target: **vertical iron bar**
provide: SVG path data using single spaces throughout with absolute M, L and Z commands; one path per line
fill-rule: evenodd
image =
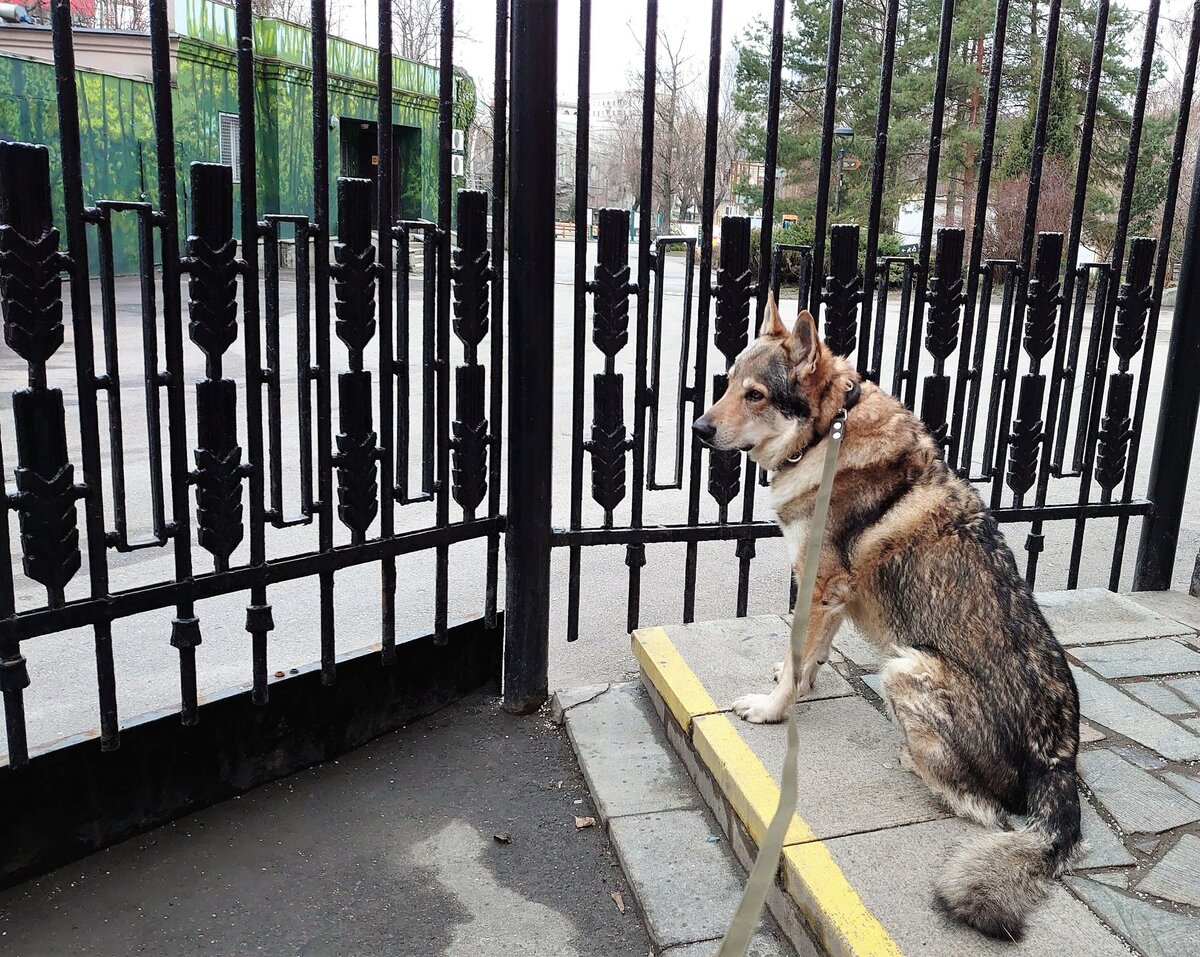
M 164 341 L 168 377 L 167 392 L 174 559 L 176 579 L 182 585 L 172 626 L 171 642 L 180 654 L 182 714 L 185 725 L 197 721 L 196 700 L 195 649 L 202 639 L 189 585 L 192 576 L 190 492 L 186 478 L 189 468 L 181 295 L 181 270 L 173 109 L 172 67 L 169 48 L 167 0 L 152 0 L 149 9 L 160 212 L 162 217 L 161 234 Z
M 297 333 L 297 400 L 299 423 L 299 450 L 301 513 L 307 519 L 311 519 L 313 498 L 312 479 L 312 407 L 310 278 L 311 274 L 310 222 L 297 223 L 295 235 L 297 303 L 296 311 Z
M 151 522 L 153 539 L 162 542 L 166 525 L 163 499 L 161 417 L 159 389 L 162 385 L 158 357 L 158 324 L 154 270 L 154 223 L 150 209 L 142 208 L 137 211 L 140 276 L 141 317 L 143 340 L 143 364 L 151 506 Z
M 970 401 L 964 404 L 961 431 L 959 436 L 957 466 L 960 475 L 969 479 L 971 475 L 972 457 L 982 383 L 982 377 L 985 354 L 987 332 L 990 324 L 991 300 L 993 285 L 993 265 L 985 262 L 979 268 L 981 283 L 978 294 L 977 323 L 975 327 L 979 333 L 975 338 L 969 373 L 970 379 Z M 975 296 L 967 299 L 967 306 L 974 305 Z M 965 355 L 967 349 L 965 341 L 962 347 Z
M 657 76 L 656 68 L 658 0 L 648 0 L 647 5 L 643 81 L 642 124 L 639 203 L 637 303 L 633 408 L 632 447 L 633 471 L 631 505 L 631 526 L 636 529 L 642 527 L 645 466 L 646 420 L 646 380 L 649 296 L 649 279 L 651 267 L 651 206 L 653 199 L 654 134 Z M 627 546 L 626 563 L 629 569 L 627 624 L 629 632 L 637 627 L 639 619 L 641 570 L 645 563 L 645 544 L 634 541 Z
M 695 376 L 691 391 L 694 414 L 699 415 L 706 406 L 708 335 L 713 288 L 712 283 L 712 235 L 715 200 L 717 127 L 720 97 L 723 0 L 713 0 L 711 14 L 708 85 L 703 181 L 701 195 L 699 303 L 697 314 Z M 688 524 L 695 525 L 699 522 L 701 483 L 702 445 L 692 432 L 689 455 Z M 683 618 L 685 624 L 694 620 L 698 554 L 698 543 L 690 540 L 685 547 Z
M 1149 480 L 1148 496 L 1156 508 L 1142 525 L 1134 579 L 1135 590 L 1166 590 L 1171 585 L 1187 489 L 1189 465 L 1200 414 L 1200 377 L 1194 373 L 1200 366 L 1200 160 L 1198 156 L 1188 216 L 1170 341 L 1162 378 L 1164 384 Z
M 955 0 L 942 0 L 934 95 L 931 117 L 931 127 L 925 189 L 923 204 L 916 286 L 909 333 L 904 401 L 910 409 L 915 409 L 917 380 L 920 362 L 919 350 L 923 325 L 926 287 L 930 271 L 931 245 L 935 212 L 950 51 L 952 44 L 952 34 Z
M 1086 290 L 1090 282 L 1086 275 L 1090 270 L 1096 272 L 1096 290 L 1091 310 L 1092 314 L 1086 354 L 1084 358 L 1084 378 L 1077 417 L 1075 443 L 1071 469 L 1076 477 L 1082 471 L 1088 432 L 1084 424 L 1089 421 L 1100 346 L 1103 307 L 1112 271 L 1110 262 L 1084 264 L 1078 271 L 1084 278 L 1084 293 L 1077 298 L 1078 308 L 1075 314 L 1069 355 L 1073 364 L 1067 371 L 1067 380 L 1072 389 L 1078 363 L 1079 349 L 1084 319 L 1087 313 Z M 1065 417 L 1061 431 L 1063 442 L 1066 437 L 1067 425 Z M 1060 458 L 1063 450 L 1059 448 Z
M 662 394 L 662 325 L 664 302 L 663 284 L 668 246 L 661 237 L 656 241 L 651 270 L 653 281 L 653 300 L 650 312 L 650 380 L 647 387 L 649 400 L 648 417 L 647 482 L 650 489 L 661 488 L 657 480 L 659 433 Z
M 1054 459 L 1054 447 L 1060 404 L 1065 426 L 1071 402 L 1070 390 L 1062 394 L 1067 341 L 1072 337 L 1069 319 L 1077 275 L 1078 251 L 1084 216 L 1099 88 L 1102 73 L 1109 8 L 1108 0 L 1098 0 L 1092 51 L 1080 139 L 1072 217 L 1067 241 L 1055 351 L 1051 375 L 1042 453 L 1035 498 L 1035 508 L 1045 506 Z M 1036 580 L 1039 552 L 1031 551 L 1028 556 L 1026 578 L 1032 588 Z M 1031 525 L 1030 540 L 1040 541 L 1044 522 L 1036 519 Z M 1080 300 L 1087 298 L 1085 285 Z
M 265 291 L 264 314 L 266 361 L 270 373 L 266 383 L 268 402 L 268 446 L 270 517 L 274 522 L 282 522 L 284 514 L 283 493 L 282 428 L 280 350 L 280 330 L 278 222 L 269 220 L 263 235 L 264 254 L 263 261 L 263 274 Z
M 752 335 L 757 333 L 757 324 L 765 308 L 769 282 L 770 253 L 772 242 L 774 206 L 778 151 L 778 133 L 782 75 L 784 0 L 774 0 L 766 141 L 765 145 L 762 219 L 760 231 L 760 260 L 756 291 L 756 306 L 752 318 Z M 736 548 L 739 566 L 736 614 L 740 617 L 747 615 L 751 564 L 756 551 L 754 538 L 747 537 L 738 541 Z M 742 520 L 745 524 L 753 521 L 755 492 L 757 487 L 755 465 L 747 454 L 743 466 L 746 479 L 744 484 Z M 841 0 L 836 1 L 840 11 Z
M 438 275 L 440 250 L 436 226 L 424 230 L 422 243 L 423 263 L 422 330 L 422 493 L 432 498 L 436 496 L 435 479 L 435 454 L 436 368 L 436 355 Z
M 454 98 L 453 64 L 454 0 L 441 0 L 441 20 L 439 120 L 437 324 L 436 340 L 437 386 L 437 520 L 439 528 L 449 524 L 451 481 L 449 460 L 450 420 L 450 361 L 451 231 L 452 227 L 451 162 Z M 435 642 L 445 643 L 447 634 L 449 546 L 443 542 L 436 547 L 435 590 Z
M 873 289 L 876 308 L 877 321 L 874 323 L 870 362 L 866 377 L 882 388 L 882 361 L 888 292 L 890 288 L 890 262 L 886 259 L 882 262 L 876 262 L 872 267 L 872 286 L 865 288 L 866 295 L 870 295 Z
M 8 756 L 7 760 L 10 768 L 20 768 L 28 764 L 28 748 L 23 691 L 30 683 L 25 659 L 21 653 L 15 629 L 15 600 L 11 558 L 11 544 L 9 534 L 9 503 L 5 477 L 2 442 L 0 440 L 0 693 L 3 697 Z
M 1126 251 L 1130 208 L 1132 204 L 1149 83 L 1154 67 L 1156 34 L 1161 0 L 1149 0 L 1138 81 L 1128 140 L 1128 147 L 1112 250 L 1112 271 L 1103 302 L 1101 348 L 1098 356 L 1087 433 L 1089 439 L 1080 476 L 1079 503 L 1084 504 L 1088 501 L 1096 450 L 1096 441 L 1110 351 L 1110 344 Z M 1085 517 L 1081 514 L 1076 520 L 1068 582 L 1069 589 L 1075 587 L 1079 573 L 1079 563 L 1085 532 Z M 1170 514 L 1155 512 L 1143 527 L 1143 542 L 1146 528 L 1156 527 L 1161 534 L 1171 521 Z M 1186 431 L 1188 411 L 1185 403 L 1174 409 L 1182 417 L 1171 425 L 1172 432 L 1178 435 L 1181 425 Z M 1186 483 L 1187 453 L 1190 449 L 1190 435 L 1187 445 L 1177 447 L 1184 453 L 1183 474 L 1184 482 L 1180 484 L 1178 517 L 1182 517 L 1182 486 Z M 1196 403 L 1193 403 L 1191 413 L 1192 435 L 1195 431 Z M 1163 395 L 1173 388 L 1172 380 L 1167 377 Z M 1179 519 L 1176 519 L 1172 535 L 1177 536 Z M 1163 410 L 1168 411 L 1168 403 L 1164 401 Z M 1174 545 L 1169 549 L 1173 560 Z M 1173 371 L 1168 361 L 1168 373 Z M 1165 580 L 1169 583 L 1170 570 Z
M 238 100 L 240 118 L 239 129 L 240 193 L 243 277 L 242 288 L 246 380 L 247 454 L 249 469 L 249 526 L 250 566 L 260 568 L 265 565 L 265 547 L 262 391 L 263 378 L 260 352 L 259 277 L 257 194 L 255 87 L 252 0 L 237 0 L 236 9 L 238 40 L 237 63 Z M 246 626 L 252 637 L 253 698 L 256 704 L 267 701 L 267 632 L 270 627 L 270 607 L 267 603 L 265 577 L 259 577 L 251 589 Z
M 1181 170 L 1188 131 L 1200 39 L 1200 0 L 1194 3 L 1188 51 L 1183 76 L 1174 139 L 1171 171 L 1167 181 L 1153 290 L 1153 298 L 1148 316 L 1132 426 L 1132 437 L 1122 499 L 1126 502 L 1132 497 L 1140 449 L 1163 291 L 1169 264 Z M 1118 520 L 1110 588 L 1116 591 L 1119 581 L 1129 520 L 1128 516 L 1121 516 Z
M 317 478 L 318 548 L 325 553 L 332 551 L 334 510 L 332 452 L 332 415 L 330 337 L 330 282 L 329 141 L 326 0 L 312 0 L 313 128 L 314 246 L 315 377 L 317 384 Z M 322 571 L 319 576 L 320 630 L 322 684 L 329 685 L 334 682 L 336 662 L 335 628 L 333 598 L 334 577 L 332 571 Z
M 997 330 L 990 401 L 987 407 L 988 411 L 983 452 L 983 474 L 993 479 L 992 507 L 999 507 L 1002 486 L 1003 466 L 996 453 L 999 433 L 1006 425 L 1000 414 L 1001 396 L 1007 385 L 1005 344 L 1009 341 L 1010 331 L 1013 322 L 1012 311 L 1016 285 L 1020 280 L 1019 267 L 1015 261 L 1005 261 L 999 320 Z
M 1032 277 L 1036 223 L 1039 204 L 1046 132 L 1048 123 L 1060 22 L 1061 0 L 1050 0 L 1037 107 L 1031 151 L 1031 168 L 1027 190 L 1021 249 L 1017 267 L 1019 271 L 1008 343 L 999 343 L 998 349 L 1007 348 L 1005 380 L 995 458 L 996 471 L 993 488 L 993 507 L 998 507 L 1002 488 L 1009 442 L 1009 425 L 1016 396 L 1020 343 L 1029 283 Z
M 97 225 L 102 334 L 105 363 L 104 383 L 107 396 L 107 407 L 114 528 L 118 543 L 125 543 L 128 539 L 124 446 L 120 367 L 115 294 L 115 272 L 111 217 L 108 209 L 100 207 Z
M 385 446 L 393 440 L 394 391 L 393 296 L 392 275 L 393 263 L 392 152 L 393 148 L 392 105 L 393 101 L 392 24 L 393 11 L 390 3 L 378 3 L 378 90 L 377 151 L 378 155 L 376 207 L 377 211 L 378 325 L 379 385 L 379 433 Z M 396 559 L 388 556 L 381 561 L 381 657 L 384 664 L 392 664 L 395 660 Z M 386 540 L 394 535 L 394 450 L 385 447 L 379 458 L 380 516 L 380 536 Z
M 53 0 L 51 9 L 53 54 L 55 63 L 63 187 L 65 229 L 70 267 L 71 309 L 80 428 L 82 476 L 86 488 L 85 509 L 90 594 L 93 599 L 106 599 L 109 591 L 93 344 L 92 317 L 84 202 L 79 109 L 69 0 Z M 110 619 L 95 624 L 94 630 L 102 750 L 113 750 L 119 745 L 119 736 Z
M 870 210 L 868 216 L 863 282 L 864 295 L 861 302 L 858 367 L 860 375 L 867 376 L 869 368 L 873 297 L 871 293 L 875 288 L 875 278 L 882 205 L 890 118 L 892 81 L 900 0 L 887 0 L 883 55 L 881 67 L 874 154 L 872 164 Z M 881 328 L 886 320 L 886 300 L 882 300 L 880 309 L 879 320 Z M 1000 4 L 1006 8 L 1008 0 L 1000 0 Z
M 409 366 L 410 360 L 410 312 L 411 232 L 407 224 L 402 223 L 393 227 L 398 250 L 395 272 L 396 322 L 395 350 L 396 408 L 395 435 L 389 439 L 394 442 L 394 496 L 404 505 L 408 500 L 410 449 L 410 400 L 411 378 Z
M 825 272 L 825 254 L 831 167 L 833 154 L 833 131 L 835 122 L 838 74 L 844 5 L 844 0 L 832 0 L 827 48 L 826 77 L 823 106 L 821 146 L 818 173 L 813 249 L 812 279 L 809 290 L 808 307 L 819 329 L 820 312 Z
M 994 25 L 984 124 L 976 178 L 976 196 L 974 201 L 971 244 L 967 273 L 957 380 L 951 424 L 951 445 L 948 451 L 950 461 L 964 477 L 970 473 L 970 447 L 965 448 L 966 462 L 962 460 L 965 401 L 968 391 L 978 394 L 982 372 L 982 355 L 970 366 L 980 279 L 985 274 L 981 268 L 986 231 L 988 206 L 1007 29 L 1009 0 L 998 0 Z M 986 323 L 979 326 L 979 341 L 982 346 L 986 330 Z M 974 421 L 975 409 L 967 412 Z
M 900 261 L 902 266 L 901 279 L 900 302 L 898 314 L 896 351 L 893 371 L 892 392 L 895 397 L 900 398 L 906 380 L 916 377 L 916 366 L 910 372 L 906 371 L 905 362 L 908 332 L 910 321 L 919 326 L 919 322 L 912 318 L 912 294 L 916 269 L 914 261 L 909 257 Z
M 581 528 L 583 491 L 585 358 L 587 343 L 587 228 L 590 108 L 591 0 L 580 0 L 575 183 L 574 312 L 572 367 L 572 405 L 570 523 L 573 529 Z M 567 641 L 578 639 L 581 574 L 581 546 L 571 545 L 568 556 L 568 588 Z M 584 230 L 580 229 L 580 215 L 584 216 Z
M 506 253 L 506 230 L 505 215 L 507 142 L 508 0 L 496 0 L 495 72 L 493 117 L 491 302 L 492 306 L 491 343 L 491 429 L 489 491 L 489 516 L 494 519 L 499 517 L 501 510 L 501 475 L 503 423 L 504 292 L 504 269 Z M 497 618 L 500 534 L 495 533 L 488 537 L 485 609 L 485 623 L 494 628 Z
M 508 488 L 521 490 L 509 502 L 506 543 L 507 557 L 504 669 L 504 707 L 512 713 L 532 713 L 546 700 L 548 681 L 549 601 L 551 533 L 551 469 L 553 422 L 553 346 L 554 290 L 553 279 L 557 45 L 557 0 L 512 0 L 512 113 L 510 151 L 512 205 L 521 211 L 511 230 L 510 253 L 513 270 L 509 287 L 511 338 L 522 346 L 512 351 L 509 366 L 510 419 L 512 423 L 508 461 Z

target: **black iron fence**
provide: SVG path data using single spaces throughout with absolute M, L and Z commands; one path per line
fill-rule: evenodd
M 497 615 L 500 535 L 506 535 L 505 702 L 515 712 L 537 707 L 546 697 L 553 546 L 567 548 L 567 638 L 578 635 L 583 548 L 623 544 L 629 584 L 626 626 L 638 624 L 648 544 L 680 543 L 684 556 L 680 616 L 695 617 L 700 544 L 729 548 L 737 614 L 747 613 L 757 542 L 779 534 L 764 510 L 763 479 L 740 453 L 704 451 L 685 427 L 725 385 L 725 372 L 749 340 L 769 289 L 814 311 L 827 342 L 919 412 L 955 469 L 977 484 L 1002 521 L 1026 525 L 1025 566 L 1031 582 L 1048 548 L 1068 554 L 1066 584 L 1074 587 L 1093 523 L 1115 520 L 1108 584 L 1120 585 L 1129 523 L 1141 522 L 1138 587 L 1165 588 L 1172 574 L 1200 393 L 1198 196 L 1193 195 L 1156 432 L 1146 422 L 1197 57 L 1200 4 L 1194 9 L 1159 235 L 1130 236 L 1130 212 L 1158 28 L 1160 0 L 1149 6 L 1109 258 L 1083 263 L 1079 254 L 1110 3 L 1098 0 L 1068 233 L 1037 231 L 1040 180 L 1061 6 L 1050 0 L 1031 148 L 1032 166 L 1017 258 L 986 258 L 983 214 L 968 231 L 936 222 L 954 0 L 943 0 L 917 251 L 905 256 L 880 255 L 899 0 L 886 0 L 869 208 L 864 224 L 829 223 L 844 0 L 832 0 L 812 243 L 777 244 L 775 219 L 786 0 L 773 6 L 759 255 L 748 216 L 716 217 L 718 111 L 725 42 L 722 0 L 712 0 L 698 237 L 652 235 L 659 2 L 647 0 L 636 247 L 629 244 L 631 210 L 600 209 L 593 271 L 586 229 L 575 230 L 570 362 L 554 362 L 556 0 L 499 0 L 497 4 L 491 194 L 452 189 L 453 1 L 442 0 L 437 220 L 401 220 L 393 206 L 392 59 L 379 57 L 377 223 L 371 227 L 370 181 L 338 178 L 338 222 L 331 222 L 325 0 L 312 3 L 313 209 L 261 216 L 256 203 L 254 68 L 250 0 L 237 0 L 241 244 L 235 241 L 231 169 L 202 163 L 190 169 L 191 233 L 180 242 L 166 0 L 150 2 L 159 203 L 85 202 L 69 2 L 53 0 L 65 216 L 52 222 L 49 156 L 43 146 L 0 143 L 0 291 L 8 349 L 28 365 L 28 387 L 14 392 L 15 482 L 0 493 L 0 672 L 11 765 L 27 761 L 24 708 L 30 681 L 22 641 L 80 625 L 93 632 L 102 745 L 115 749 L 119 738 L 112 630 L 117 621 L 150 609 L 173 608 L 184 724 L 199 720 L 195 655 L 203 634 L 197 601 L 245 591 L 254 701 L 267 702 L 272 585 L 313 578 L 323 681 L 336 681 L 335 573 L 355 565 L 380 565 L 383 663 L 395 656 L 398 556 L 433 552 L 434 634 L 446 635 L 451 547 L 485 539 L 485 616 Z M 137 216 L 141 240 L 141 302 L 149 536 L 132 540 L 113 277 L 109 223 L 114 214 Z M 988 209 L 1010 0 L 997 0 L 973 204 Z M 588 204 L 592 2 L 580 0 L 575 204 L 581 223 Z M 553 378 L 570 376 L 569 513 L 557 528 L 552 516 Z M 170 548 L 173 571 L 148 585 L 114 590 L 108 575 L 113 554 Z M 282 321 L 280 241 L 295 236 L 296 323 Z M 45 587 L 45 602 L 18 608 L 13 584 L 18 553 L 24 577 Z M 99 249 L 98 309 L 86 267 L 91 243 Z M 315 525 L 316 548 L 299 548 L 288 530 Z M 381 4 L 379 47 L 391 49 L 391 12 Z M 1154 445 L 1149 483 L 1138 485 L 1137 461 Z M 781 255 L 799 262 L 795 288 L 781 276 Z M 506 422 L 507 502 L 501 500 L 502 423 Z M 55 358 L 69 335 L 74 355 L 65 376 Z M 279 369 L 294 354 L 296 383 L 285 383 Z M 68 407 L 77 419 L 79 443 L 68 442 Z M 507 394 L 500 377 L 509 340 Z M 81 576 L 87 592 L 67 594 Z
M 715 218 L 718 108 L 725 54 L 721 0 L 712 2 L 707 79 L 708 122 L 699 217 L 697 306 L 693 316 L 691 278 L 675 317 L 663 318 L 663 241 L 652 238 L 659 3 L 647 0 L 642 98 L 640 221 L 636 274 L 631 276 L 627 210 L 600 210 L 595 272 L 587 278 L 584 230 L 576 230 L 573 417 L 570 520 L 555 532 L 555 544 L 569 548 L 568 640 L 578 635 L 582 547 L 624 543 L 629 582 L 627 626 L 636 627 L 648 543 L 684 543 L 682 618 L 695 616 L 698 548 L 701 542 L 729 541 L 739 616 L 747 613 L 757 541 L 779 534 L 764 510 L 751 462 L 740 453 L 707 451 L 682 428 L 725 388 L 725 372 L 752 336 L 770 287 L 781 300 L 811 309 L 828 344 L 917 411 L 957 472 L 975 483 L 1001 522 L 1024 526 L 1024 567 L 1032 584 L 1047 548 L 1066 555 L 1066 580 L 1048 586 L 1076 588 L 1089 533 L 1097 519 L 1116 522 L 1106 538 L 1108 588 L 1121 586 L 1129 524 L 1140 520 L 1142 539 L 1134 581 L 1138 587 L 1163 588 L 1170 580 L 1196 418 L 1197 386 L 1179 381 L 1181 358 L 1200 359 L 1200 334 L 1189 277 L 1180 282 L 1157 434 L 1146 422 L 1158 330 L 1191 109 L 1200 20 L 1193 8 L 1168 180 L 1155 237 L 1130 236 L 1131 206 L 1159 34 L 1160 2 L 1152 0 L 1145 14 L 1136 88 L 1128 104 L 1128 142 L 1112 219 L 1111 255 L 1098 262 L 1081 262 L 1081 229 L 1091 189 L 1097 101 L 1103 87 L 1110 3 L 1097 2 L 1078 143 L 1068 233 L 1038 231 L 1037 223 L 1062 4 L 1053 0 L 1044 11 L 1042 54 L 1019 254 L 1014 260 L 985 256 L 1010 4 L 999 0 L 987 39 L 989 53 L 971 230 L 938 224 L 937 200 L 947 174 L 941 157 L 950 59 L 958 54 L 954 0 L 941 4 L 917 249 L 912 255 L 881 256 L 890 123 L 900 106 L 891 101 L 901 0 L 888 0 L 880 16 L 882 45 L 867 222 L 829 224 L 831 177 L 841 97 L 861 96 L 838 87 L 845 0 L 830 0 L 820 156 L 815 165 L 815 226 L 811 245 L 777 242 L 775 208 L 786 2 L 775 0 L 771 28 L 763 185 L 758 255 L 754 257 L 752 222 L 746 215 Z M 576 210 L 587 205 L 591 3 L 581 4 Z M 674 417 L 676 462 L 675 487 L 683 491 L 647 521 L 647 496 L 658 491 L 654 470 L 664 410 Z M 678 360 L 678 381 L 661 389 L 664 323 L 682 322 L 668 361 Z M 1155 461 L 1148 484 L 1138 486 L 1138 457 L 1155 444 Z M 616 370 L 615 361 L 632 351 L 632 376 Z M 587 466 L 594 522 L 584 521 Z M 781 290 L 784 255 L 796 288 Z M 1183 253 L 1186 273 L 1196 252 L 1194 240 Z
M 385 665 L 396 658 L 396 557 L 428 549 L 434 553 L 434 634 L 444 640 L 447 630 L 449 549 L 457 543 L 486 538 L 485 617 L 495 620 L 499 569 L 503 264 L 504 182 L 507 155 L 502 118 L 495 144 L 496 194 L 452 190 L 453 4 L 444 4 L 440 75 L 436 221 L 401 221 L 393 209 L 392 58 L 378 57 L 378 181 L 338 177 L 338 222 L 330 222 L 329 84 L 325 1 L 312 3 L 312 209 L 260 216 L 256 194 L 255 67 L 251 0 L 236 2 L 241 243 L 235 240 L 232 167 L 198 162 L 190 168 L 191 233 L 180 240 L 167 0 L 150 0 L 150 27 L 159 204 L 85 201 L 70 3 L 56 0 L 52 6 L 64 217 L 52 222 L 49 152 L 45 146 L 0 142 L 0 291 L 7 347 L 28 365 L 28 387 L 14 391 L 15 485 L 0 497 L 0 672 L 11 766 L 28 761 L 24 697 L 31 681 L 21 642 L 81 625 L 94 630 L 101 746 L 118 747 L 119 723 L 112 641 L 114 622 L 149 609 L 174 607 L 169 642 L 178 650 L 183 724 L 198 721 L 196 655 L 204 630 L 195 603 L 214 596 L 246 592 L 254 702 L 268 701 L 268 641 L 273 625 L 270 585 L 301 578 L 315 578 L 314 628 L 319 630 L 322 680 L 336 680 L 335 574 L 369 562 L 381 568 L 379 635 Z M 111 217 L 133 213 L 139 228 L 145 455 L 126 451 L 131 424 L 123 419 Z M 142 587 L 113 590 L 109 573 L 112 553 L 171 548 L 174 573 Z M 283 229 L 295 236 L 295 319 L 281 324 L 279 239 Z M 24 577 L 45 587 L 42 605 L 16 607 L 10 517 L 16 515 Z M 132 507 L 125 488 L 128 472 L 144 469 L 148 496 Z M 129 508 L 148 510 L 149 537 L 129 539 Z M 57 374 L 56 353 L 68 337 L 73 345 L 73 377 Z M 497 62 L 503 84 L 507 44 L 505 6 L 500 4 Z M 79 441 L 68 443 L 64 391 L 77 412 Z M 295 369 L 294 404 L 282 402 L 285 359 Z M 90 244 L 99 248 L 98 305 L 88 271 Z M 391 10 L 382 4 L 380 48 L 391 49 Z M 409 251 L 416 240 L 424 244 L 423 272 L 411 276 Z M 315 524 L 315 547 L 285 530 Z M 66 591 L 80 573 L 87 578 L 86 594 L 70 598 Z M 422 305 L 409 306 L 412 282 L 423 282 Z M 400 530 L 395 517 L 400 509 L 419 510 Z M 382 229 L 371 232 L 372 188 Z M 285 488 L 298 483 L 298 501 L 285 501 Z

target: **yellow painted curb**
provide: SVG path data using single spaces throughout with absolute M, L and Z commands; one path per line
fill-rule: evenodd
M 696 752 L 747 829 L 756 845 L 760 844 L 779 801 L 779 785 L 756 754 L 717 705 L 675 647 L 664 629 L 654 626 L 633 632 L 632 649 L 639 663 L 680 725 L 689 735 Z M 783 851 L 784 886 L 832 957 L 903 957 L 900 948 L 850 884 L 828 849 L 797 814 L 789 826 Z
M 711 714 L 695 719 L 692 740 L 697 753 L 740 818 L 756 844 L 761 844 L 779 800 L 779 786 L 758 757 L 737 731 L 725 714 Z M 814 840 L 815 834 L 798 816 L 794 816 L 784 840 L 784 846 Z
M 895 941 L 867 907 L 838 866 L 826 845 L 819 841 L 808 843 L 785 847 L 783 852 L 785 889 L 805 914 L 810 924 L 822 938 L 824 949 L 831 954 L 864 957 L 903 957 Z
M 679 654 L 664 629 L 660 627 L 650 627 L 634 631 L 631 638 L 633 652 L 641 667 L 650 679 L 685 732 L 690 733 L 693 718 L 699 715 L 711 714 L 720 710 L 699 679 Z

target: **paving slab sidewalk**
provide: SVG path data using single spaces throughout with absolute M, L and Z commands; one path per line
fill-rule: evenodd
M 898 734 L 886 717 L 875 674 L 882 656 L 849 628 L 838 638 L 820 697 L 799 704 L 801 737 L 799 820 L 792 822 L 782 881 L 820 953 L 871 953 L 829 914 L 829 874 L 849 886 L 883 933 L 889 953 L 1045 955 L 1179 957 L 1200 954 L 1200 632 L 1200 600 L 1182 594 L 1122 596 L 1096 589 L 1038 596 L 1069 656 L 1080 687 L 1085 742 L 1081 747 L 1086 855 L 1067 879 L 1057 884 L 1032 919 L 1025 940 L 1016 945 L 992 942 L 947 921 L 932 905 L 932 877 L 954 847 L 980 829 L 950 816 L 898 761 Z M 768 688 L 786 640 L 787 622 L 777 615 L 643 630 L 633 636 L 644 683 L 674 745 L 710 807 L 724 802 L 734 826 L 756 840 L 773 810 L 785 744 L 782 728 L 746 725 L 728 710 L 734 696 Z
M 740 899 L 745 878 L 717 824 L 667 740 L 665 730 L 653 709 L 647 691 L 637 682 L 625 682 L 557 694 L 551 712 L 565 725 L 598 812 L 645 919 L 654 954 L 664 957 L 713 957 Z M 768 917 L 751 945 L 750 957 L 791 957 L 794 953 Z

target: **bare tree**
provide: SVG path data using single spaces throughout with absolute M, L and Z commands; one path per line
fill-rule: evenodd
M 689 66 L 689 58 L 683 54 L 684 42 L 659 35 L 659 63 L 656 72 L 652 210 L 659 215 L 661 231 L 670 231 L 673 223 L 702 207 L 706 141 L 709 123 L 716 123 L 716 167 L 714 208 L 722 202 L 728 192 L 732 165 L 738 154 L 737 133 L 740 119 L 733 98 L 734 71 L 728 67 L 721 76 L 717 116 L 707 116 L 707 75 Z M 639 195 L 642 159 L 641 122 L 644 85 L 641 73 L 630 74 L 630 87 L 624 113 L 594 137 L 592 152 L 599 176 L 610 194 L 615 191 L 630 198 L 623 206 Z
M 441 19 L 442 0 L 390 0 L 393 18 L 393 52 L 404 59 L 437 65 L 440 61 Z M 471 34 L 455 14 L 454 41 L 470 40 Z
M 393 51 L 403 58 L 420 62 L 433 62 L 439 54 L 441 7 L 439 0 L 391 0 L 393 15 Z
M 709 122 L 715 122 L 715 184 L 713 200 L 714 209 L 720 207 L 729 194 L 732 167 L 740 152 L 737 139 L 740 120 L 734 101 L 735 62 L 728 62 L 720 78 L 717 116 L 711 118 L 707 116 L 707 81 L 702 92 L 699 83 L 693 94 L 682 104 L 676 130 L 679 152 L 678 161 L 678 206 L 682 217 L 690 209 L 699 210 L 703 202 L 703 179 Z
M 1020 177 L 1004 181 L 996 189 L 985 231 L 985 251 L 988 258 L 999 259 L 1016 259 L 1020 257 L 1025 218 L 1029 173 Z M 1047 159 L 1043 166 L 1036 225 L 1038 231 L 1066 232 L 1069 228 L 1073 201 L 1072 175 L 1056 159 Z
M 148 30 L 148 0 L 94 0 L 93 4 L 79 4 L 79 9 L 72 12 L 72 24 L 77 26 L 116 31 L 143 32 Z M 49 14 L 49 2 L 44 5 L 47 18 Z
M 277 19 L 305 26 L 311 25 L 311 0 L 252 0 L 251 6 L 255 16 Z
M 468 135 L 467 166 L 467 176 L 470 188 L 491 191 L 493 184 L 494 102 L 480 98 L 477 103 L 476 114 Z
M 639 93 L 629 91 L 621 95 L 609 98 L 602 125 L 593 121 L 592 137 L 589 146 L 591 167 L 591 201 L 594 206 L 629 207 L 636 203 L 640 187 L 641 147 L 641 98 Z M 597 103 L 593 100 L 593 111 Z

